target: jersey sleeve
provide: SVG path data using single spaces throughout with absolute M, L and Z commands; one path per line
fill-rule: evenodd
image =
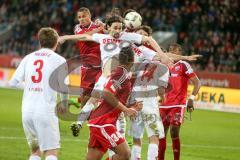
M 188 62 L 182 61 L 183 69 L 183 74 L 190 78 L 196 76 L 196 75 L 192 68 Z
M 156 54 L 156 52 L 144 46 L 141 47 L 141 48 L 143 55 L 143 59 L 146 60 L 152 61 L 154 57 Z
M 28 56 L 26 56 L 21 62 L 20 64 L 17 68 L 10 81 L 9 80 L 9 85 L 12 87 L 18 87 L 19 83 L 22 83 L 24 81 L 25 73 L 25 67 Z
M 128 75 L 123 71 L 118 70 L 110 76 L 108 82 L 105 87 L 108 90 L 112 93 L 115 94 L 121 90 L 125 88 L 125 82 L 128 78 Z
M 104 34 L 94 33 L 92 36 L 93 41 L 98 42 L 96 43 L 100 43 L 104 36 Z
M 123 37 L 122 36 L 123 40 L 124 40 L 134 43 L 141 44 L 142 42 L 142 40 L 143 36 L 139 34 L 135 33 L 124 32 Z
M 105 86 L 105 89 L 109 91 L 113 94 L 115 95 L 117 91 L 117 90 L 114 85 L 114 84 L 113 82 L 110 78 L 108 82 Z

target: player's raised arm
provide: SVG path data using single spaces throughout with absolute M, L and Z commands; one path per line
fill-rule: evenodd
M 66 41 L 70 40 L 85 41 L 94 41 L 92 38 L 92 36 L 88 34 L 82 34 L 80 35 L 67 35 L 61 36 L 59 37 L 59 41 L 57 41 L 61 44 L 65 42 Z
M 27 55 L 21 62 L 20 64 L 14 73 L 11 79 L 8 83 L 9 86 L 15 88 L 24 88 L 24 77 L 25 75 L 24 70 L 26 63 L 27 59 Z
M 150 45 L 157 53 L 157 54 L 160 58 L 162 63 L 167 64 L 165 65 L 172 66 L 173 64 L 173 60 L 164 53 L 161 48 L 158 44 L 151 36 L 147 37 L 148 36 L 143 36 L 142 41 L 142 43 L 146 43 Z

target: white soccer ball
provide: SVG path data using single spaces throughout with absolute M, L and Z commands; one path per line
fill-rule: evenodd
M 142 18 L 140 14 L 134 11 L 132 12 L 130 12 L 126 14 L 124 18 L 124 22 L 126 27 L 132 29 L 136 29 L 136 28 L 141 26 L 142 24 Z

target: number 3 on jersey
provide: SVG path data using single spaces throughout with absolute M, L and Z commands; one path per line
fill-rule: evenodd
M 37 75 L 31 77 L 33 83 L 37 83 L 41 82 L 42 78 L 42 72 L 43 64 L 43 60 L 38 60 L 34 61 L 34 64 L 32 65 L 36 66 L 35 71 L 37 74 Z

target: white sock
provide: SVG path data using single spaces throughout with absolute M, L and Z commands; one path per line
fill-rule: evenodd
M 133 145 L 132 147 L 131 154 L 131 160 L 137 160 L 141 159 L 141 147 L 137 145 Z
M 46 157 L 45 160 L 57 160 L 57 157 L 53 155 L 50 155 Z
M 116 127 L 118 132 L 120 132 L 123 137 L 125 137 L 126 127 L 126 120 L 123 113 L 122 112 L 118 119 L 116 123 Z
M 109 149 L 108 152 L 109 157 L 111 160 L 112 156 L 116 153 L 115 152 Z
M 29 160 L 41 160 L 41 157 L 40 157 L 36 155 L 31 155 L 29 158 Z
M 86 122 L 89 117 L 90 113 L 94 108 L 94 106 L 92 102 L 87 101 L 87 102 L 82 109 L 81 112 L 78 117 L 78 124 L 82 125 L 84 122 L 85 120 Z M 84 114 L 81 114 L 82 113 Z
M 158 156 L 158 145 L 156 144 L 149 144 L 148 149 L 148 151 L 147 158 L 148 156 L 147 160 L 156 160 L 156 159 Z

